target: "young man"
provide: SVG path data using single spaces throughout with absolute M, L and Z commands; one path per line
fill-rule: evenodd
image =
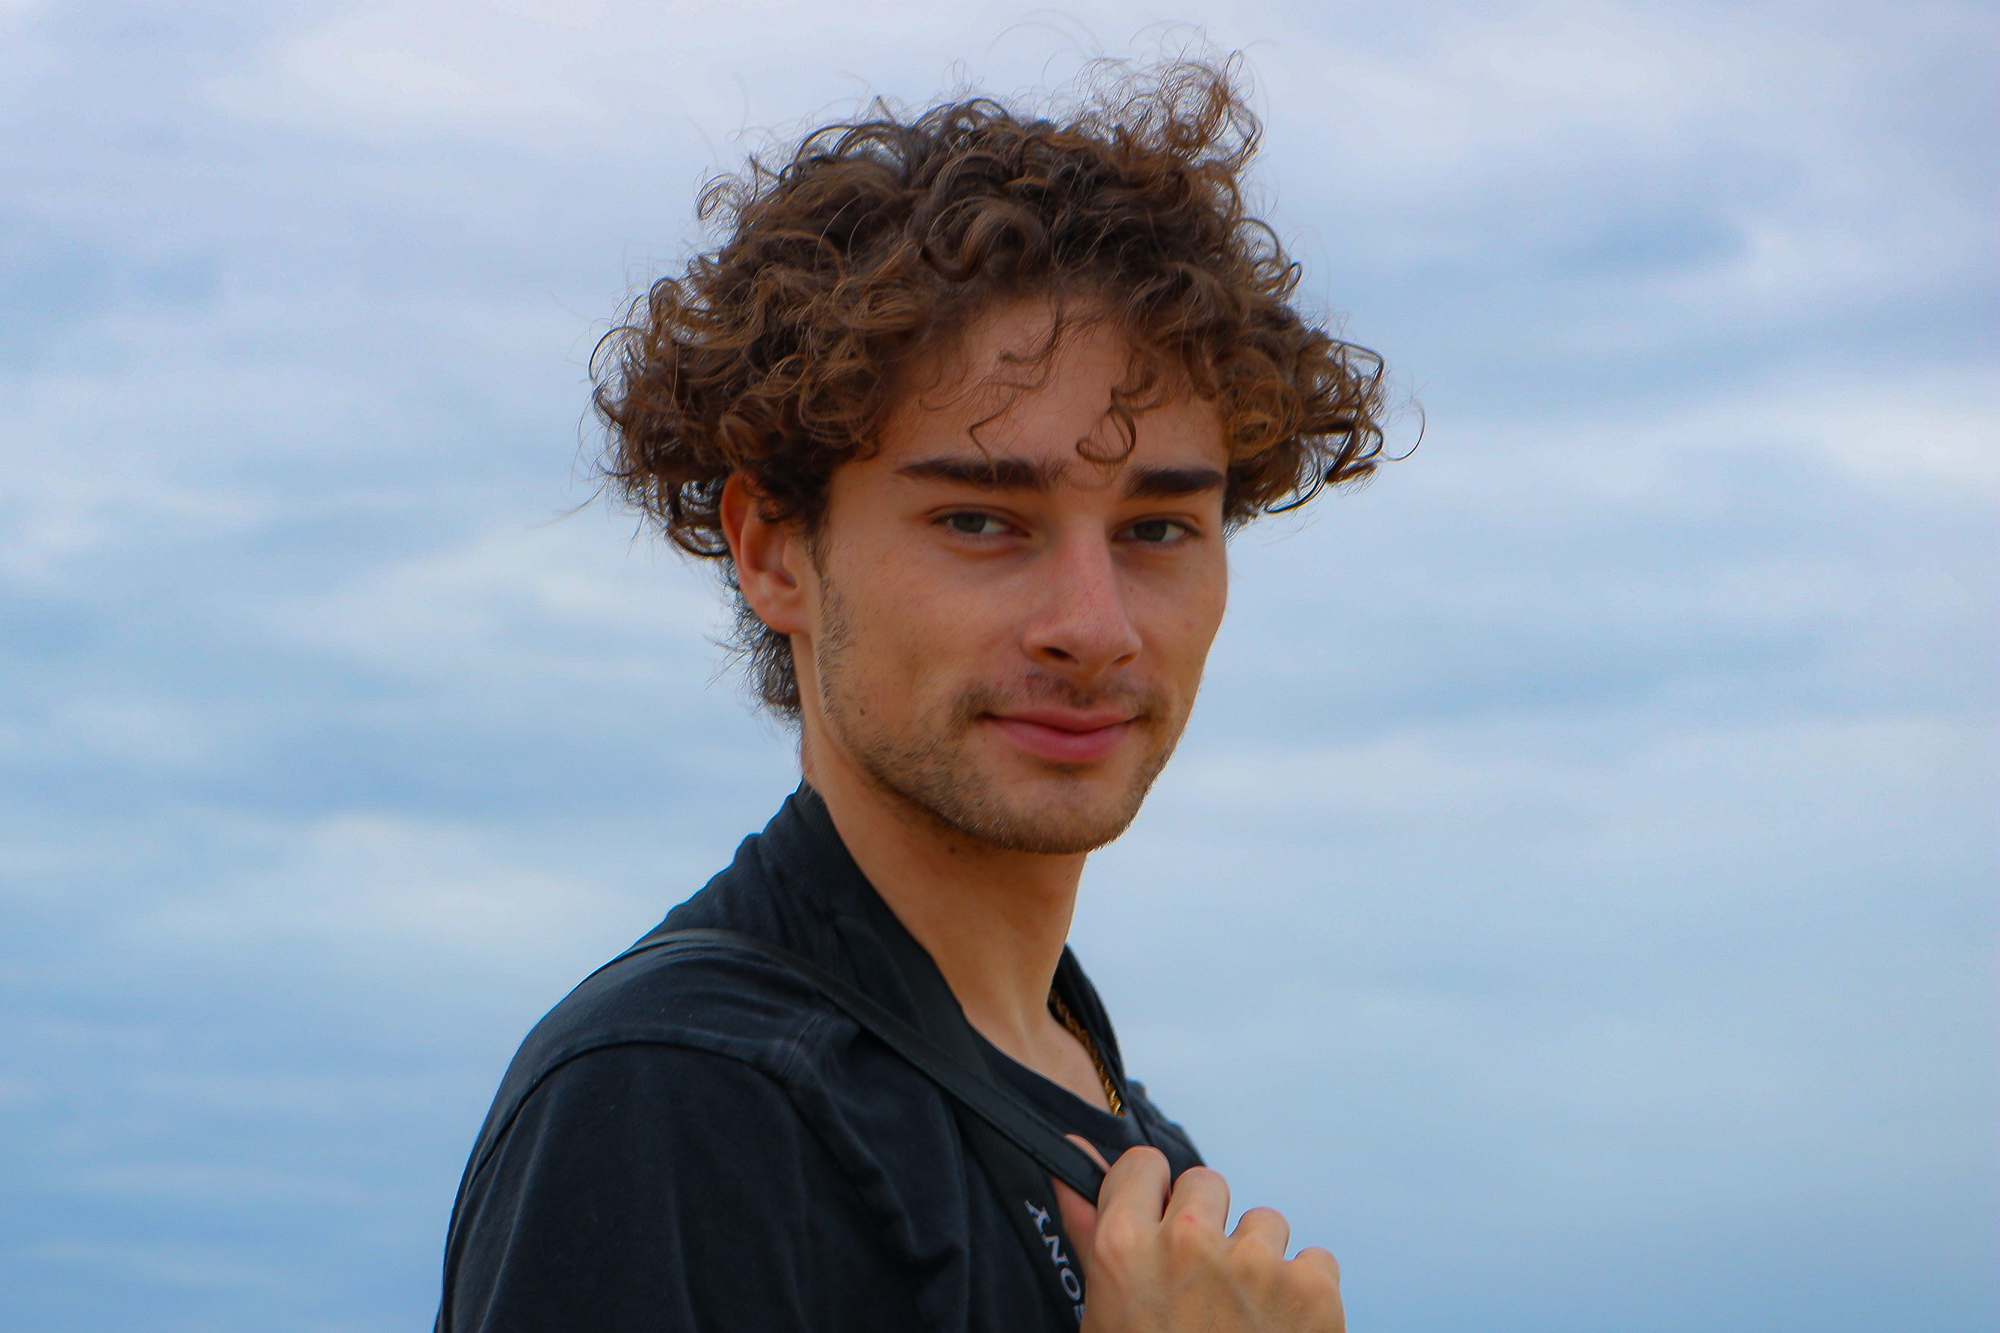
M 1288 303 L 1297 272 L 1244 207 L 1238 186 L 1258 131 L 1221 71 L 1179 64 L 1057 124 L 980 100 L 819 130 L 783 165 L 708 192 L 702 210 L 729 222 L 725 243 L 655 287 L 611 345 L 620 355 L 598 391 L 616 477 L 682 547 L 718 562 L 737 598 L 743 649 L 762 702 L 798 724 L 803 784 L 727 869 L 544 1018 L 514 1061 L 469 1164 L 451 1224 L 440 1329 L 986 1330 L 1341 1330 L 1338 1268 L 1324 1249 L 1287 1257 L 1288 1225 L 1271 1209 L 1250 1209 L 1227 1232 L 1228 1186 L 1125 1074 L 1108 1018 L 1065 943 L 1086 854 L 1124 831 L 1183 731 L 1226 600 L 1225 535 L 1238 523 L 1372 468 L 1380 364 L 1301 318 Z M 1064 1134 L 1110 1166 L 1094 1201 L 1052 1180 L 1021 1142 Z M 908 1053 L 895 1029 L 954 1065 L 948 1078 Z

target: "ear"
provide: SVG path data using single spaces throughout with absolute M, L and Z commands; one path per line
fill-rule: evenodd
M 747 603 L 765 625 L 779 634 L 807 633 L 810 629 L 804 581 L 811 574 L 803 540 L 793 523 L 766 520 L 750 479 L 740 469 L 727 479 L 719 503 L 721 530 L 733 556 L 738 584 Z

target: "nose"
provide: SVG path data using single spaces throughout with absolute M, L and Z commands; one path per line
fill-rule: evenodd
M 1094 681 L 1112 670 L 1136 660 L 1142 640 L 1129 612 L 1126 594 L 1110 543 L 1100 534 L 1076 537 L 1058 542 L 1036 572 L 1044 582 L 1023 645 L 1036 664 L 1083 682 Z

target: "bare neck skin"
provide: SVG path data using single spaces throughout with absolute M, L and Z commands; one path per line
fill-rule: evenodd
M 1005 851 L 960 835 L 882 789 L 837 753 L 808 721 L 802 741 L 803 774 L 825 801 L 837 830 L 857 865 L 903 925 L 933 958 L 974 1028 L 1003 1053 L 1102 1108 L 1106 1106 L 1102 1085 L 1086 1052 L 1048 1010 L 1047 1000 L 1072 920 L 1085 855 L 1047 855 Z

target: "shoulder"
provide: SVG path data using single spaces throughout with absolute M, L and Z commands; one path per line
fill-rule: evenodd
M 813 1303 L 841 1304 L 891 1272 L 939 1267 L 938 1173 L 920 1165 L 950 1160 L 950 1118 L 933 1089 L 782 964 L 743 951 L 652 950 L 628 957 L 586 979 L 530 1032 L 501 1086 L 461 1184 L 447 1247 L 446 1328 L 492 1326 L 471 1312 L 531 1309 L 544 1299 L 580 1308 L 599 1298 L 687 1312 L 687 1326 L 708 1326 L 695 1310 L 735 1280 L 724 1276 L 738 1251 L 787 1255 L 786 1301 L 810 1299 L 799 1309 L 746 1327 L 806 1327 Z M 673 1271 L 710 1275 L 659 1289 L 634 1277 L 646 1255 L 677 1256 Z M 736 1248 L 710 1254 L 712 1238 L 727 1233 Z
M 592 973 L 538 1022 L 523 1041 L 500 1084 L 470 1168 L 474 1174 L 527 1103 L 550 1081 L 567 1071 L 566 1083 L 593 1078 L 598 1068 L 627 1065 L 631 1061 L 586 1061 L 596 1052 L 650 1048 L 653 1062 L 674 1062 L 669 1051 L 696 1052 L 732 1060 L 779 1083 L 789 1082 L 815 1029 L 835 1017 L 833 1010 L 808 983 L 774 961 L 738 951 L 653 948 L 624 955 Z M 709 1062 L 695 1061 L 693 1067 L 714 1068 Z
M 737 1114 L 751 1104 L 798 1120 L 865 1193 L 880 1197 L 891 1175 L 882 1145 L 950 1135 L 950 1114 L 936 1089 L 823 996 L 814 985 L 777 960 L 724 945 L 648 949 L 623 956 L 583 981 L 530 1032 L 508 1068 L 468 1166 L 467 1183 L 480 1174 L 530 1106 L 536 1121 L 589 1141 L 604 1131 L 569 1111 L 600 1103 L 642 1123 L 630 1132 L 649 1133 L 694 1113 L 674 1138 L 738 1134 L 748 1122 Z M 616 1084 L 640 1078 L 645 1096 L 626 1095 Z
M 715 945 L 687 947 L 648 947 L 621 956 L 584 980 L 537 1024 L 524 1042 L 515 1062 L 531 1067 L 552 1066 L 598 1047 L 632 1044 L 665 1044 L 732 1056 L 775 1073 L 788 1060 L 801 1035 L 836 1012 L 810 983 L 777 961 L 752 952 Z
M 842 1167 L 776 1080 L 742 1060 L 685 1045 L 637 1042 L 598 1045 L 558 1065 L 537 1085 L 461 1193 L 448 1243 L 441 1329 L 804 1327 L 831 1311 L 839 1327 L 860 1327 L 871 1304 L 901 1291 L 902 1258 L 881 1244 L 882 1229 Z

